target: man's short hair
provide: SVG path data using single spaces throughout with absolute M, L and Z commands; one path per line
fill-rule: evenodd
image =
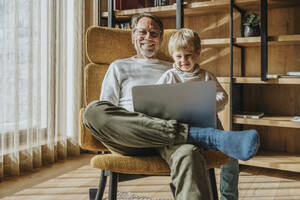
M 156 16 L 150 13 L 139 13 L 141 14 L 134 15 L 131 20 L 132 32 L 135 32 L 136 28 L 136 27 L 138 23 L 141 18 L 146 17 L 150 18 L 158 24 L 160 29 L 160 35 L 161 39 L 163 37 L 164 29 L 162 21 Z
M 197 53 L 195 52 L 200 52 L 201 47 L 200 42 L 200 38 L 197 32 L 194 31 L 190 29 L 184 28 L 182 29 L 181 29 L 172 34 L 172 35 L 170 38 L 168 46 L 169 54 L 172 56 L 175 50 L 176 51 L 181 50 L 183 49 L 191 51 Z

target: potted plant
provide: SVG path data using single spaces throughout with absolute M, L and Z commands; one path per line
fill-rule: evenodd
M 260 35 L 260 31 L 258 15 L 256 13 L 252 13 L 248 15 L 243 19 L 244 33 L 244 35 L 245 37 L 258 36 Z

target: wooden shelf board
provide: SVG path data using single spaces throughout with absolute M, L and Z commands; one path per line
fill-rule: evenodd
M 176 5 L 170 5 L 166 6 L 162 6 L 143 8 L 135 9 L 123 10 L 119 11 L 115 11 L 115 15 L 117 18 L 120 17 L 130 17 L 136 14 L 146 12 L 151 13 L 160 17 L 163 17 L 176 16 Z M 107 17 L 107 12 L 104 12 L 102 16 Z
M 269 126 L 277 127 L 296 128 L 300 128 L 300 122 L 295 122 L 290 120 L 294 117 L 292 116 L 263 116 L 263 117 L 259 119 L 243 118 L 237 117 L 233 117 L 233 123 L 238 124 L 256 125 L 261 126 Z
M 295 34 L 297 35 L 287 35 L 273 36 L 269 36 L 268 39 L 268 45 L 272 46 L 279 45 L 300 45 L 300 34 Z M 260 41 L 261 41 L 260 37 L 240 37 L 235 39 L 235 44 L 237 44 L 241 46 L 260 46 Z
M 207 0 L 208 1 L 198 2 L 189 3 L 184 6 L 184 15 L 204 14 L 220 12 L 229 12 L 230 1 L 226 0 L 217 0 L 213 1 Z M 115 11 L 115 15 L 117 19 L 122 18 L 128 18 L 136 14 L 146 12 L 150 12 L 160 17 L 168 17 L 176 15 L 176 5 L 169 5 L 165 6 L 150 7 L 144 8 Z M 275 7 L 289 6 L 300 5 L 299 1 L 295 0 L 268 0 L 269 6 L 270 8 Z M 260 0 L 236 0 L 235 3 L 243 9 L 248 9 L 252 8 L 259 9 Z M 103 12 L 102 16 L 107 17 L 109 12 Z
M 297 35 L 285 35 L 275 36 L 271 36 L 270 35 L 268 44 L 271 46 L 280 45 L 300 45 L 300 34 L 295 34 Z M 214 39 L 203 39 L 200 44 L 204 47 L 209 46 L 221 47 L 225 47 L 230 45 L 230 38 L 218 38 Z M 240 38 L 235 38 L 235 44 L 237 44 L 241 46 L 260 46 L 260 37 L 238 37 Z
M 262 79 L 259 77 L 233 77 L 233 81 L 234 83 L 251 84 L 300 84 L 300 78 L 285 78 L 271 79 L 265 82 L 260 80 Z M 230 77 L 217 77 L 218 81 L 224 83 L 230 83 Z
M 219 38 L 217 39 L 202 39 L 201 42 L 201 46 L 204 47 L 225 47 L 230 45 L 230 39 L 228 38 Z
M 217 77 L 217 80 L 221 83 L 230 83 L 230 77 Z
M 228 11 L 229 5 L 228 1 L 226 0 L 219 0 L 215 2 L 210 1 L 198 2 L 190 3 L 186 5 L 184 5 L 184 14 L 186 15 L 199 14 L 217 12 L 224 12 Z M 161 6 L 152 7 L 135 9 L 123 10 L 119 11 L 115 11 L 115 16 L 118 18 L 123 16 L 130 17 L 133 15 L 140 13 L 146 12 L 150 12 L 160 17 L 165 17 L 176 16 L 176 6 L 174 3 L 173 5 Z M 108 12 L 103 12 L 103 17 L 107 17 L 108 16 Z
M 285 35 L 275 36 L 271 36 L 270 35 L 268 44 L 271 46 L 280 45 L 300 45 L 300 34 L 296 34 L 298 35 Z M 204 47 L 210 47 L 208 46 L 217 47 L 225 47 L 230 45 L 230 38 L 218 38 L 214 39 L 203 39 L 200 44 Z M 260 46 L 260 37 L 238 37 L 240 38 L 235 38 L 235 43 L 241 46 Z
M 299 5 L 300 2 L 297 0 L 268 0 L 268 7 L 271 8 L 279 8 L 286 7 L 295 6 Z M 254 9 L 259 10 L 260 0 L 236 0 L 235 3 L 235 4 L 243 9 Z
M 284 78 L 270 79 L 266 81 L 262 81 L 260 77 L 234 77 L 233 79 L 234 83 L 252 84 L 300 84 L 300 78 L 294 78 L 292 77 L 288 78 Z
M 204 14 L 213 13 L 224 12 L 228 12 L 229 10 L 229 2 L 226 0 L 211 1 L 207 0 L 209 1 L 198 2 L 190 3 L 185 6 L 184 10 L 184 14 L 187 15 Z
M 248 165 L 252 166 L 268 168 L 276 169 L 281 170 L 297 172 L 300 172 L 300 155 L 294 154 L 277 152 L 273 152 L 261 151 L 256 156 L 251 159 L 247 161 L 239 161 L 240 164 Z

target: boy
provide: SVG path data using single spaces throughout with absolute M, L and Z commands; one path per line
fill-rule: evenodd
M 200 68 L 196 61 L 199 58 L 201 49 L 200 44 L 200 39 L 197 33 L 190 29 L 183 28 L 179 30 L 172 35 L 169 41 L 169 52 L 173 59 L 174 59 L 173 68 L 165 72 L 158 81 L 157 84 L 168 84 L 184 82 L 197 81 L 202 81 L 215 80 L 217 89 L 216 93 L 217 107 L 216 109 L 218 113 L 223 110 L 228 101 L 228 96 L 225 91 L 217 80 L 212 73 Z M 254 139 L 250 145 L 245 143 L 245 149 L 239 149 L 239 150 L 227 148 L 231 145 L 229 144 L 219 147 L 217 147 L 214 142 L 218 136 L 215 132 L 211 132 L 207 131 L 207 134 L 203 134 L 203 138 L 199 138 L 201 141 L 200 145 L 205 148 L 211 150 L 217 149 L 225 153 L 233 158 L 243 160 L 247 160 L 255 155 L 259 145 L 258 137 L 255 130 L 251 130 L 247 131 L 243 131 L 247 134 L 253 135 L 257 140 Z M 220 134 L 226 134 L 225 132 Z M 191 129 L 191 134 L 193 131 Z

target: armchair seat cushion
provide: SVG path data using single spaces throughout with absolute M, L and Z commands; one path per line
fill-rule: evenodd
M 170 170 L 168 164 L 159 156 L 145 156 L 141 157 L 135 156 L 126 156 L 118 154 L 104 154 L 95 156 L 91 159 L 91 163 L 92 167 L 119 173 L 136 174 L 145 174 L 150 175 L 165 174 L 169 174 Z M 228 161 L 230 158 L 221 152 L 217 151 L 204 151 L 204 155 L 206 162 L 206 169 L 213 168 L 217 168 Z

